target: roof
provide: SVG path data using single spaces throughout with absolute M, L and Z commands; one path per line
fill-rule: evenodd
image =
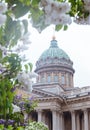
M 50 49 L 45 50 L 41 55 L 39 59 L 40 60 L 46 60 L 48 58 L 57 58 L 61 59 L 64 58 L 68 60 L 70 59 L 68 55 L 65 53 L 67 52 L 65 52 L 61 49 L 58 47 L 57 42 L 54 38 L 51 42 L 51 44 L 49 48 Z

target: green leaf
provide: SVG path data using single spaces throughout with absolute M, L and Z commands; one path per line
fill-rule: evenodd
M 28 29 L 28 21 L 24 19 L 23 21 L 22 19 L 22 22 L 24 26 L 25 32 L 23 33 L 27 33 Z
M 0 61 L 2 57 L 2 51 L 0 49 Z
M 65 24 L 63 29 L 65 32 L 68 28 L 67 24 L 66 26 Z
M 22 127 L 17 127 L 17 129 L 15 130 L 24 130 L 24 128 Z
M 13 129 L 12 125 L 8 125 L 8 126 L 7 130 L 13 130 Z
M 28 6 L 31 5 L 31 1 L 33 0 L 19 0 L 19 1 Z
M 27 73 L 28 71 L 28 65 L 26 63 L 24 66 L 26 70 Z
M 32 0 L 32 4 L 31 2 L 32 6 L 35 6 L 33 7 L 37 6 L 38 6 L 38 5 L 41 0 Z
M 55 28 L 56 31 L 58 31 L 62 29 L 63 25 L 56 25 Z
M 23 4 L 19 2 L 18 3 L 13 9 L 12 12 L 15 16 L 15 18 L 19 18 L 25 15 L 27 14 L 25 13 L 28 13 L 30 9 L 30 7 Z
M 0 125 L 0 130 L 3 130 L 4 129 L 4 125 Z
M 32 63 L 28 63 L 29 67 L 30 67 L 30 71 L 32 71 L 33 65 Z

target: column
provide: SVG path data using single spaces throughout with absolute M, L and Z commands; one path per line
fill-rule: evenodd
M 75 111 L 71 111 L 71 115 L 72 125 L 72 130 L 76 130 L 76 126 L 75 117 Z
M 61 130 L 59 129 L 60 127 L 60 120 L 59 111 L 57 111 L 57 130 Z
M 77 125 L 77 130 L 80 130 L 80 121 L 79 112 L 77 112 L 76 119 L 76 125 L 77 123 L 76 127 Z
M 63 127 L 63 119 L 62 118 L 63 114 L 59 111 L 57 111 L 57 130 L 63 130 L 62 125 Z
M 63 113 L 61 111 L 59 115 L 60 117 L 60 121 L 59 126 L 59 130 L 63 130 L 64 129 L 64 125 L 63 122 L 64 124 L 63 119 Z
M 38 122 L 42 122 L 42 110 L 38 110 Z
M 88 110 L 86 109 L 83 110 L 84 114 L 84 130 L 89 130 L 89 128 L 88 125 L 89 127 L 88 122 Z
M 57 118 L 57 111 L 56 110 L 52 110 L 52 121 L 53 129 L 51 130 L 57 130 L 57 123 L 58 125 Z
M 42 113 L 42 121 L 45 125 L 46 124 L 45 113 L 46 112 Z
M 90 111 L 88 112 L 89 118 L 89 125 L 90 123 Z M 90 130 L 90 124 L 89 126 L 89 130 Z

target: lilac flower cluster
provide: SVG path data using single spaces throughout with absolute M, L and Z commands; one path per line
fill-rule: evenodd
M 0 26 L 1 26 L 5 23 L 6 19 L 6 15 L 4 14 L 7 10 L 7 4 L 3 2 L 0 2 Z
M 61 2 L 49 0 L 41 0 L 40 7 L 44 10 L 45 14 L 45 21 L 46 25 L 51 24 L 57 25 L 60 24 L 62 25 L 71 24 L 72 21 L 70 16 L 67 14 L 70 10 L 70 4 L 67 2 Z
M 0 124 L 9 125 L 13 125 L 15 121 L 10 119 L 6 120 L 2 119 L 0 119 Z
M 16 104 L 20 107 L 21 111 L 25 111 L 26 109 L 30 109 L 32 106 L 33 101 L 34 97 L 32 96 L 24 100 L 22 97 L 21 93 L 20 95 L 16 95 L 14 99 L 14 104 Z

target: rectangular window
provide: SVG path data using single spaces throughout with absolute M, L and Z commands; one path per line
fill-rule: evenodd
M 61 77 L 61 84 L 64 85 L 65 83 L 65 76 L 63 74 Z
M 51 81 L 51 76 L 49 74 L 47 78 L 48 83 L 52 82 Z
M 54 82 L 58 82 L 58 75 L 55 75 L 54 78 Z

